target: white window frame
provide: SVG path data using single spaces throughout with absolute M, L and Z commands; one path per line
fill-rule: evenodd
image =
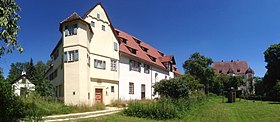
M 150 66 L 146 64 L 144 64 L 144 73 L 145 73 L 149 74 L 150 72 Z
M 111 71 L 117 71 L 117 60 L 111 59 Z
M 106 61 L 98 60 L 99 59 L 94 59 L 94 68 L 100 69 L 104 69 L 105 71 L 106 67 Z
M 141 72 L 141 63 L 133 60 L 130 60 L 129 66 L 130 68 L 130 70 Z
M 102 30 L 105 31 L 106 30 L 105 27 L 106 29 L 105 25 L 102 25 Z

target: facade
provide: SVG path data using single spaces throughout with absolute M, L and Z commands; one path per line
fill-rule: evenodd
M 253 87 L 254 81 L 253 82 L 254 75 L 254 71 L 249 66 L 248 68 L 248 63 L 245 61 L 238 61 L 240 60 L 234 61 L 233 60 L 229 62 L 223 62 L 225 61 L 220 62 L 216 62 L 212 63 L 212 66 L 215 70 L 216 75 L 223 74 L 225 74 L 231 76 L 238 76 L 242 77 L 245 83 L 246 84 L 240 87 L 239 86 L 239 90 L 246 90 L 250 88 L 248 87 Z M 247 81 L 250 79 L 252 79 L 252 81 Z M 254 93 L 254 87 L 252 92 Z
M 27 73 L 23 71 L 21 76 L 14 81 L 12 83 L 12 88 L 14 92 L 15 95 L 20 96 L 24 96 L 31 92 L 31 91 L 35 91 L 35 85 L 28 80 L 26 74 Z
M 178 75 L 180 75 L 180 73 L 175 66 L 176 64 L 174 56 L 167 56 L 163 53 L 152 47 L 146 43 L 120 30 L 116 30 L 118 36 L 121 41 L 120 42 L 120 80 L 119 85 L 122 90 L 119 91 L 119 98 L 123 100 L 136 99 L 152 99 L 159 96 L 157 95 L 153 95 L 153 90 L 152 85 L 153 85 L 163 79 L 168 79 L 173 78 Z
M 151 84 L 154 80 L 151 80 L 152 75 L 147 75 L 143 73 L 137 74 L 130 73 L 130 67 L 126 68 L 132 59 L 139 62 L 145 62 L 151 66 L 155 66 L 155 71 L 164 72 L 165 76 L 162 76 L 159 72 L 158 81 L 163 77 L 174 77 L 174 70 L 168 70 L 162 65 L 164 64 L 158 65 L 160 58 L 156 64 L 147 59 L 141 59 L 141 56 L 137 55 L 132 56 L 124 51 L 129 49 L 125 45 L 121 43 L 120 35 L 119 31 L 114 28 L 110 20 L 108 15 L 102 5 L 100 3 L 91 8 L 82 18 L 76 13 L 74 13 L 60 23 L 60 31 L 63 35 L 51 54 L 51 57 L 53 61 L 51 68 L 47 72 L 45 77 L 52 81 L 52 82 L 55 87 L 54 92 L 55 96 L 60 98 L 67 104 L 81 104 L 92 105 L 98 102 L 103 103 L 106 105 L 112 103 L 110 102 L 123 97 L 125 99 L 136 99 L 141 98 L 138 94 L 134 96 L 125 95 L 124 93 L 129 86 L 125 81 L 130 81 L 138 85 L 140 82 L 130 79 L 132 78 L 141 77 L 142 82 L 144 82 L 146 91 L 145 98 L 151 98 Z M 173 62 L 169 69 L 176 69 L 176 73 L 180 75 L 179 71 L 175 68 L 175 61 L 172 55 L 172 60 Z M 140 87 L 135 88 L 135 92 L 141 90 Z M 154 56 L 156 58 L 160 57 Z

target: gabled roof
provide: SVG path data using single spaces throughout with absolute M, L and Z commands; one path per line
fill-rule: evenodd
M 110 24 L 109 25 L 112 31 L 112 32 L 117 40 L 120 42 L 120 39 L 119 41 L 116 31 L 115 33 L 115 29 L 106 11 L 100 1 L 99 3 L 98 3 L 85 13 L 82 18 L 84 20 L 90 12 L 94 9 L 99 5 L 100 5 L 103 10 L 104 10 L 105 14 L 108 19 Z
M 60 23 L 60 29 L 59 27 L 61 33 L 62 31 L 63 30 L 61 25 L 68 22 L 76 21 L 77 20 L 82 22 L 88 26 L 90 31 L 93 33 L 92 29 L 89 23 L 88 23 L 83 19 L 75 12 L 73 13 L 68 17 L 61 22 Z
M 164 62 L 168 62 L 172 61 L 174 65 L 175 61 L 174 56 L 166 56 L 161 52 L 155 48 L 151 46 L 139 39 L 127 33 L 117 29 L 115 30 L 118 32 L 118 36 L 119 38 L 123 38 L 127 40 L 126 43 L 122 42 L 120 42 L 120 52 L 123 53 L 127 54 L 134 57 L 138 58 L 147 62 L 148 63 L 155 65 L 160 68 L 165 70 L 169 70 L 163 65 Z M 136 50 L 136 54 L 134 54 L 128 49 L 131 48 L 132 48 Z M 176 72 L 174 73 L 181 74 L 179 70 L 176 67 Z M 142 47 L 146 48 L 147 50 L 147 52 L 142 49 Z M 152 57 L 156 59 L 155 61 L 154 61 L 150 58 Z M 175 68 L 174 66 L 173 69 Z M 140 45 L 139 43 L 140 41 Z
M 222 62 L 216 62 L 212 63 L 212 67 L 215 69 L 215 73 L 218 74 L 222 74 L 220 73 L 226 74 L 230 73 L 239 74 L 246 74 L 246 70 L 248 69 L 248 65 L 246 61 L 242 61 L 236 60 L 238 61 Z

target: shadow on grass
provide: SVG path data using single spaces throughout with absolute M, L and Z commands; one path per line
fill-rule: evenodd
M 271 102 L 268 104 L 280 104 L 280 102 Z

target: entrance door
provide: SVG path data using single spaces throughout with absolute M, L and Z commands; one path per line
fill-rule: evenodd
M 141 99 L 145 99 L 145 84 L 142 84 L 141 87 Z
M 103 103 L 103 94 L 102 89 L 95 89 L 95 103 Z

